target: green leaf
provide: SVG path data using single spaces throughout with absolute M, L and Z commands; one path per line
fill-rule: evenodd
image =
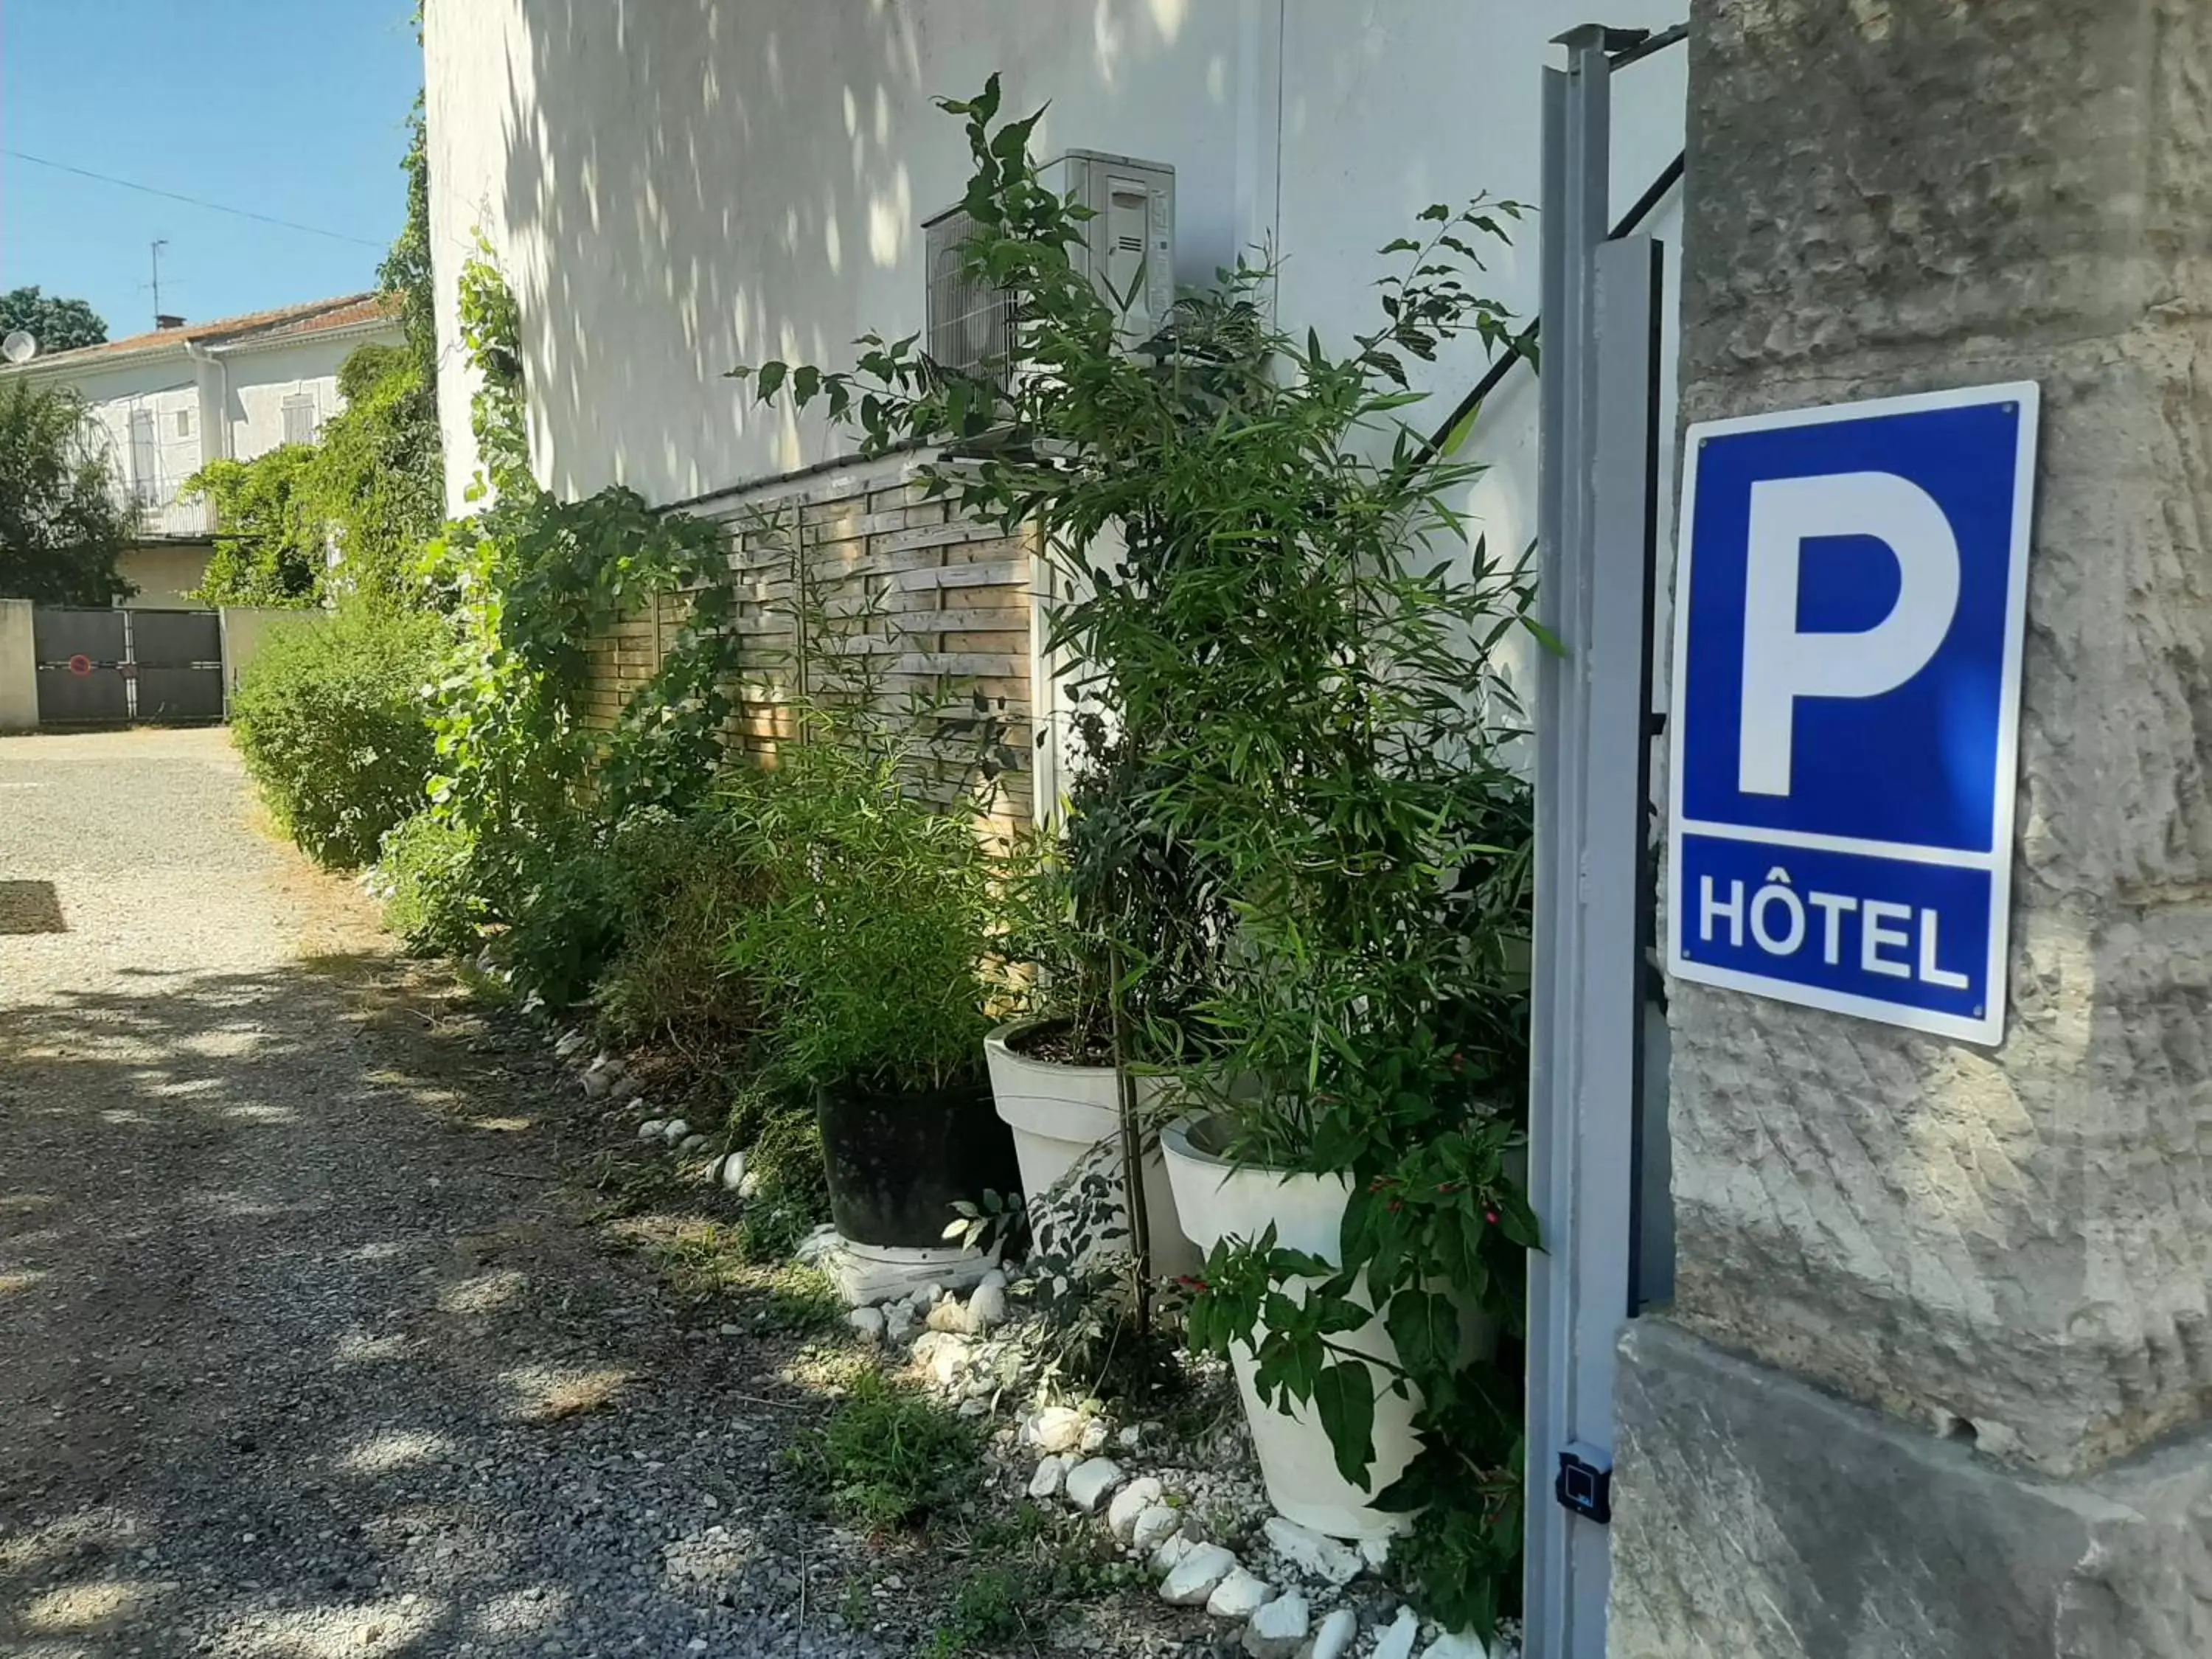
M 1373 1435 L 1375 1398 L 1369 1372 L 1364 1364 L 1339 1360 L 1326 1366 L 1313 1381 L 1313 1399 L 1320 1420 L 1330 1440 L 1338 1471 L 1346 1481 L 1364 1490 L 1374 1456 Z
M 1400 1292 L 1389 1303 L 1385 1324 L 1404 1366 L 1416 1376 L 1449 1372 L 1457 1360 L 1459 1343 L 1459 1322 L 1456 1310 L 1445 1295 L 1412 1288 Z
M 764 403 L 773 397 L 782 385 L 788 372 L 788 365 L 777 360 L 760 365 L 754 380 L 756 400 Z

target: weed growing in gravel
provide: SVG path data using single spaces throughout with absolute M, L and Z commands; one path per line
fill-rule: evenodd
M 909 1524 L 952 1504 L 972 1474 L 979 1436 L 976 1429 L 917 1389 L 894 1382 L 872 1366 L 854 1372 L 847 1396 L 823 1426 L 787 1455 L 842 1520 L 878 1531 Z
M 966 1578 L 922 1651 L 923 1659 L 946 1659 L 1018 1642 L 1032 1646 L 1064 1608 L 1142 1581 L 1138 1571 L 1106 1544 L 1094 1526 L 1072 1516 L 1054 1515 L 1026 1501 L 1011 1516 L 979 1525 L 963 1549 L 970 1559 L 992 1564 L 978 1567 Z

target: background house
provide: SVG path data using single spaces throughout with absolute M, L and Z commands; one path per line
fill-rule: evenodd
M 201 324 L 179 324 L 146 334 L 33 359 L 0 372 L 75 388 L 88 402 L 97 436 L 109 448 L 115 477 L 142 514 L 142 541 L 118 561 L 118 572 L 140 590 L 125 605 L 141 607 L 182 607 L 204 575 L 216 527 L 210 502 L 179 500 L 180 486 L 208 460 L 252 459 L 283 444 L 312 442 L 324 421 L 343 406 L 336 380 L 340 364 L 364 343 L 399 343 L 403 333 L 396 314 L 375 295 L 361 294 Z

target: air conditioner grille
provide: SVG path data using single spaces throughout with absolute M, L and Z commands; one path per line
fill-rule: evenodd
M 963 245 L 971 233 L 973 222 L 963 211 L 945 216 L 928 225 L 927 254 L 929 268 L 927 355 L 941 368 L 973 374 L 1002 369 L 1011 356 L 1012 308 L 1005 290 L 971 278 L 963 269 Z

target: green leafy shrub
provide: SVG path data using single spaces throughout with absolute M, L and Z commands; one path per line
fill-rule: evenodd
M 544 826 L 530 850 L 531 856 L 513 871 L 505 886 L 507 927 L 494 941 L 495 959 L 511 970 L 519 990 L 537 993 L 551 1008 L 562 1009 L 586 997 L 621 942 L 620 876 L 617 853 L 608 838 L 586 822 L 573 820 Z
M 919 1389 L 896 1383 L 872 1366 L 856 1374 L 848 1395 L 822 1429 L 791 1453 L 794 1463 L 820 1486 L 833 1512 L 846 1522 L 878 1531 L 905 1526 L 953 1503 L 969 1480 L 979 1437 L 975 1428 Z
M 303 850 L 326 865 L 351 866 L 373 860 L 386 834 L 422 808 L 434 759 L 422 693 L 447 641 L 443 625 L 432 617 L 349 608 L 325 620 L 307 618 L 274 631 L 242 674 L 233 707 L 233 734 L 251 774 L 276 819 Z
M 475 948 L 478 941 L 478 913 L 471 868 L 472 842 L 469 836 L 426 810 L 406 820 L 385 838 L 372 887 L 383 900 L 385 926 L 414 949 L 426 954 L 458 954 Z
M 615 838 L 621 942 L 599 985 L 600 1023 L 611 1036 L 623 1042 L 665 1041 L 698 1063 L 711 1066 L 737 1058 L 757 1030 L 763 1011 L 752 981 L 726 962 L 727 940 L 743 916 L 765 902 L 771 889 L 763 850 L 744 826 L 711 807 L 676 817 L 656 811 L 640 814 L 618 830 Z
M 896 746 L 856 739 L 817 711 L 802 715 L 807 735 L 782 751 L 775 770 L 732 781 L 725 809 L 750 836 L 768 862 L 772 900 L 739 916 L 726 959 L 772 1002 L 777 1072 L 801 1085 L 847 1085 L 889 1091 L 940 1090 L 979 1073 L 988 1022 L 984 974 L 993 912 L 992 864 L 969 815 L 934 806 L 906 793 Z

